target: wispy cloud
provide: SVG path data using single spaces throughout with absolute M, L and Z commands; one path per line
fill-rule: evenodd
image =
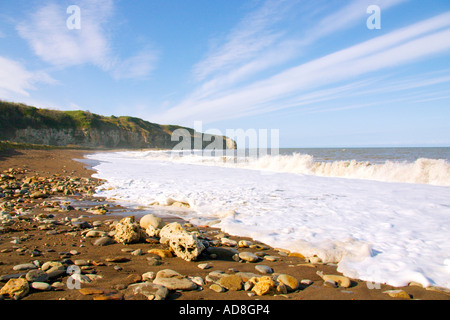
M 72 3 L 67 1 L 59 2 L 51 2 L 39 8 L 16 26 L 20 36 L 27 41 L 34 53 L 41 59 L 51 65 L 60 68 L 65 68 L 79 65 L 90 64 L 110 73 L 115 79 L 141 78 L 149 74 L 153 69 L 157 59 L 156 53 L 149 50 L 144 50 L 127 58 L 120 57 L 112 48 L 112 41 L 108 32 L 108 28 L 114 16 L 115 4 L 113 0 L 81 0 L 76 3 L 80 7 L 81 19 L 81 29 L 68 29 L 66 22 L 69 16 L 66 10 Z
M 272 76 L 238 87 L 212 86 L 213 82 L 220 83 L 221 76 L 204 83 L 201 87 L 179 104 L 159 116 L 160 121 L 169 122 L 180 121 L 184 123 L 199 119 L 208 122 L 258 114 L 278 110 L 283 106 L 290 107 L 301 105 L 305 102 L 304 96 L 314 91 L 319 94 L 321 87 L 330 85 L 339 87 L 343 81 L 359 81 L 358 76 L 366 76 L 378 71 L 396 67 L 424 59 L 445 52 L 450 49 L 450 11 L 434 17 L 375 38 L 284 70 Z M 344 28 L 355 21 L 356 14 L 350 15 L 339 27 Z M 398 0 L 380 2 L 387 6 L 392 6 L 404 1 Z M 332 30 L 317 29 L 323 32 L 316 32 L 316 38 Z M 320 25 L 336 14 L 333 14 L 319 21 Z M 348 5 L 357 7 L 355 1 Z M 307 40 L 312 42 L 311 34 Z M 212 90 L 206 86 L 211 83 Z M 254 57 L 255 61 L 262 56 Z M 325 89 L 322 94 L 328 94 Z
M 43 71 L 31 71 L 21 64 L 20 62 L 0 56 L 0 96 L 4 99 L 9 99 L 10 97 L 23 96 L 29 96 L 29 91 L 35 89 L 35 83 L 55 83 L 56 81 Z

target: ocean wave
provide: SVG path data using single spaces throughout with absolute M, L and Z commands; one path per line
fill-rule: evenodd
M 262 157 L 230 155 L 215 155 L 199 152 L 184 154 L 171 152 L 155 152 L 151 151 L 140 155 L 141 157 L 154 160 L 169 161 L 203 165 L 240 168 L 258 170 L 268 173 L 273 172 L 292 173 L 296 174 L 357 179 L 373 180 L 387 182 L 391 182 L 425 184 L 441 186 L 450 186 L 450 163 L 444 159 L 436 159 L 420 158 L 413 162 L 403 161 L 389 161 L 373 163 L 368 161 L 347 160 L 331 161 L 318 161 L 312 155 L 297 153 L 290 155 L 266 155 Z

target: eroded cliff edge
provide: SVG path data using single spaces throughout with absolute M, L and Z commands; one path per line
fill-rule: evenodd
M 62 111 L 37 108 L 18 103 L 0 101 L 0 140 L 4 140 L 22 143 L 40 144 L 54 146 L 75 146 L 93 148 L 154 148 L 171 149 L 179 145 L 182 138 L 171 134 L 176 130 L 186 133 L 183 138 L 192 140 L 192 147 L 195 139 L 202 142 L 202 148 L 209 146 L 213 141 L 215 146 L 221 145 L 223 149 L 236 149 L 235 141 L 224 136 L 213 136 L 197 132 L 190 128 L 172 125 L 162 125 L 149 122 L 139 118 L 131 117 L 108 117 L 95 114 L 85 111 Z

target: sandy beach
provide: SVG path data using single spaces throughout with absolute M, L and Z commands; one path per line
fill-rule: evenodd
M 99 235 L 107 235 L 114 230 L 114 225 L 125 217 L 133 216 L 133 210 L 121 207 L 107 200 L 93 197 L 93 189 L 103 182 L 90 178 L 94 172 L 86 168 L 84 164 L 73 160 L 93 151 L 72 150 L 16 150 L 0 153 L 1 195 L 0 201 L 2 216 L 0 234 L 0 287 L 3 293 L 0 300 L 10 300 L 14 294 L 8 295 L 6 287 L 11 279 L 23 279 L 29 289 L 17 298 L 24 300 L 148 300 L 161 298 L 160 293 L 144 294 L 132 290 L 139 284 L 151 283 L 161 270 L 169 269 L 178 273 L 175 278 L 192 281 L 195 285 L 188 289 L 170 289 L 162 296 L 166 300 L 188 301 L 215 300 L 231 301 L 238 300 L 278 300 L 294 302 L 300 300 L 450 300 L 449 291 L 441 288 L 423 288 L 414 284 L 400 288 L 350 279 L 349 285 L 343 284 L 341 276 L 329 282 L 324 275 L 342 276 L 333 264 L 324 264 L 306 259 L 299 253 L 282 251 L 250 239 L 224 234 L 220 230 L 204 226 L 194 226 L 174 217 L 162 217 L 164 223 L 179 222 L 189 232 L 194 232 L 212 248 L 221 248 L 225 251 L 204 250 L 196 261 L 186 261 L 174 255 L 169 245 L 160 243 L 155 237 L 127 245 L 115 242 L 113 236 L 108 244 L 98 245 Z M 29 273 L 42 274 L 45 262 L 58 262 L 63 271 L 58 275 L 49 277 L 45 273 L 44 280 L 35 281 Z M 262 295 L 245 284 L 253 277 L 260 281 L 262 276 L 273 280 L 272 288 Z M 81 283 L 79 288 L 71 288 L 71 275 L 66 270 L 73 270 L 80 275 Z M 241 252 L 251 252 L 259 258 L 256 262 L 250 262 L 236 258 Z M 287 275 L 296 280 L 295 288 L 291 288 L 279 279 L 279 275 Z M 221 278 L 227 278 L 231 282 L 239 278 L 237 288 Z M 98 236 L 87 236 L 88 231 L 96 231 Z M 160 251 L 172 256 L 160 257 Z M 242 240 L 246 240 L 241 247 L 237 245 Z

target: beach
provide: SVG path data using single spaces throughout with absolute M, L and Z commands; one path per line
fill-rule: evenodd
M 282 300 L 286 301 L 309 300 L 395 300 L 399 299 L 450 300 L 449 289 L 432 287 L 424 288 L 416 284 L 398 287 L 343 277 L 337 270 L 336 264 L 305 259 L 301 252 L 289 252 L 249 238 L 228 234 L 213 226 L 195 225 L 173 215 L 161 216 L 164 224 L 179 222 L 187 232 L 194 232 L 211 248 L 221 248 L 225 250 L 206 250 L 194 261 L 187 261 L 175 255 L 169 245 L 160 243 L 157 237 L 151 237 L 129 244 L 117 243 L 111 235 L 111 243 L 99 245 L 96 241 L 102 236 L 108 235 L 123 218 L 133 216 L 137 224 L 142 215 L 137 210 L 94 196 L 94 190 L 105 182 L 91 176 L 96 173 L 81 162 L 75 161 L 95 152 L 91 150 L 16 150 L 0 153 L 1 184 L 18 184 L 12 193 L 6 194 L 0 199 L 2 207 L 2 228 L 0 232 L 0 286 L 5 286 L 12 278 L 33 279 L 28 273 L 32 270 L 41 270 L 45 262 L 59 262 L 61 274 L 36 282 L 45 283 L 33 286 L 33 280 L 27 280 L 29 289 L 20 299 L 29 300 L 149 300 L 160 298 L 167 300 Z M 168 289 L 165 294 L 155 293 L 145 295 L 132 290 L 139 284 L 152 283 L 161 270 L 171 270 L 177 273 L 175 278 L 190 281 L 195 284 L 186 289 Z M 251 289 L 246 290 L 245 284 L 253 278 L 254 285 L 264 277 L 270 278 L 273 284 L 265 294 Z M 71 286 L 73 279 L 67 269 L 81 273 L 81 283 L 78 288 Z M 295 288 L 291 288 L 281 280 L 280 275 L 287 275 L 295 279 Z M 242 251 L 256 254 L 257 260 L 249 262 L 241 258 Z M 227 285 L 221 278 L 239 282 L 237 286 Z M 23 191 L 23 182 L 28 184 L 24 187 L 44 189 Z M 153 249 L 159 249 L 157 257 L 148 251 Z M 98 236 L 87 236 L 89 231 L 96 231 Z M 349 280 L 349 285 L 342 283 L 344 278 Z M 160 252 L 166 252 L 167 256 L 160 257 Z M 5 293 L 3 299 L 11 299 Z M 341 276 L 327 278 L 326 275 Z

